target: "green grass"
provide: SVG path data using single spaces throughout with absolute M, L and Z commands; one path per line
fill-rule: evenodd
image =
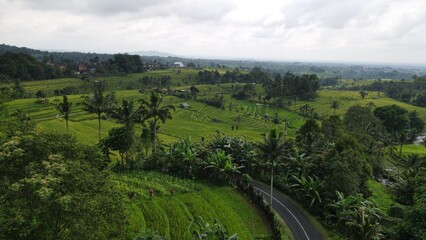
M 252 212 L 247 211 L 246 206 L 240 203 L 246 201 L 242 195 L 238 194 L 237 190 L 233 189 L 225 188 L 219 188 L 213 191 L 213 192 L 220 197 L 227 200 L 227 204 L 229 204 L 240 216 L 243 220 L 245 225 L 250 229 L 252 229 L 253 236 L 262 236 L 264 233 L 263 229 L 267 229 L 269 224 L 265 219 L 255 218 L 251 218 Z M 252 211 L 257 213 L 257 215 L 262 215 L 261 211 L 250 204 Z M 229 194 L 230 191 L 234 191 L 236 194 Z M 262 225 L 264 227 L 258 227 Z
M 414 154 L 421 155 L 426 155 L 426 147 L 422 145 L 410 144 L 408 144 L 403 146 L 403 153 L 406 155 Z
M 387 213 L 389 209 L 394 202 L 394 200 L 389 192 L 389 189 L 388 189 L 380 183 L 376 181 L 372 180 L 367 180 L 367 185 L 369 189 L 372 193 L 372 196 L 369 197 L 369 200 L 377 204 L 380 209 L 385 213 Z
M 219 186 L 184 180 L 153 172 L 136 172 L 138 173 L 116 174 L 112 176 L 117 185 L 118 189 L 125 195 L 130 192 L 135 192 L 135 198 L 126 200 L 129 223 L 127 229 L 128 232 L 135 235 L 148 229 L 155 231 L 168 239 L 187 239 L 191 238 L 193 229 L 191 223 L 200 216 L 207 222 L 213 224 L 215 219 L 227 229 L 230 234 L 237 233 L 241 239 L 252 239 L 267 238 L 271 237 L 272 232 L 269 226 L 258 209 L 253 206 L 234 189 L 228 186 Z M 149 195 L 149 189 L 153 189 L 155 193 L 152 199 Z M 175 191 L 172 197 L 170 193 L 171 188 Z
M 128 200 L 125 205 L 126 207 L 126 212 L 125 212 L 128 219 L 127 234 L 131 236 L 134 236 L 140 233 L 142 229 L 146 229 L 146 224 L 144 216 L 141 208 L 135 203 Z
M 58 89 L 62 89 L 66 87 L 77 86 L 84 85 L 84 82 L 77 78 L 63 78 L 59 79 L 44 80 L 32 81 L 26 81 L 22 82 L 22 85 L 27 93 L 28 92 L 35 94 L 37 91 L 41 90 L 47 93 L 48 93 L 52 94 L 54 90 Z
M 220 218 L 216 215 L 215 209 L 197 192 L 189 192 L 191 193 L 187 193 L 177 196 L 187 207 L 190 212 L 192 216 L 202 216 L 203 220 L 212 224 L 215 220 Z
M 161 206 L 164 210 L 168 218 L 170 227 L 170 239 L 187 239 L 191 238 L 191 234 L 189 226 L 193 220 L 193 216 L 192 216 L 187 208 L 178 198 L 170 196 L 170 197 L 160 199 L 159 202 Z
M 240 214 L 242 213 L 237 212 L 236 209 L 233 209 L 228 202 L 229 197 L 224 198 L 220 196 L 215 193 L 214 189 L 206 189 L 201 192 L 201 195 L 208 204 L 212 206 L 216 213 L 221 223 L 222 223 L 229 233 L 237 233 L 241 239 L 253 239 L 253 234 L 245 223 Z M 227 195 L 238 194 L 230 190 Z M 245 209 L 246 212 L 250 212 L 250 210 Z M 251 216 L 255 216 L 255 214 L 250 214 Z
M 167 239 L 171 239 L 170 234 L 171 229 L 170 228 L 169 218 L 168 217 L 164 210 L 155 199 L 144 199 L 146 200 L 140 201 L 138 205 L 143 213 L 146 224 L 146 228 L 158 233 L 158 234 L 167 238 Z M 147 229 L 141 229 L 142 232 Z

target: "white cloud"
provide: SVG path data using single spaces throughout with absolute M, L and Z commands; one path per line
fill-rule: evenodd
M 426 63 L 426 45 L 426 2 L 422 0 L 287 0 L 283 1 L 269 0 L 218 0 L 214 1 L 192 0 L 71 0 L 64 1 L 53 0 L 0 0 L 0 42 L 10 44 L 35 48 L 109 52 L 119 52 L 143 50 L 155 50 L 187 55 L 222 57 L 302 60 L 421 62 Z

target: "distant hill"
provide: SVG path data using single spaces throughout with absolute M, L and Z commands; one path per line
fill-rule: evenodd
M 55 63 L 60 63 L 65 61 L 70 60 L 74 62 L 88 62 L 98 56 L 99 61 L 105 61 L 113 58 L 113 54 L 86 53 L 78 52 L 67 52 L 45 51 L 37 50 L 24 47 L 18 47 L 4 44 L 0 44 L 0 55 L 6 52 L 19 53 L 24 53 L 32 56 L 38 60 L 42 61 L 46 58 L 53 59 Z
M 129 54 L 135 55 L 146 56 L 150 56 L 167 57 L 177 57 L 177 55 L 172 54 L 163 52 L 155 51 L 139 51 L 135 52 L 129 52 Z

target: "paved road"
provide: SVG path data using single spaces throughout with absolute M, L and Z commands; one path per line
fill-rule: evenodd
M 323 240 L 323 238 L 319 231 L 317 230 L 306 215 L 296 206 L 288 199 L 288 197 L 279 192 L 274 190 L 273 197 L 273 202 L 272 206 L 274 210 L 278 213 L 285 222 L 292 233 L 295 240 Z M 268 203 L 270 200 L 270 187 L 262 183 L 258 182 L 253 182 L 252 184 L 255 189 L 262 193 L 265 199 Z

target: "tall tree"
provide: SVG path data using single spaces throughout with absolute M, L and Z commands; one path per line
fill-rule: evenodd
M 133 100 L 128 100 L 122 99 L 121 103 L 115 107 L 113 113 L 112 112 L 112 117 L 116 119 L 121 123 L 126 125 L 129 126 L 136 122 L 140 121 L 141 118 L 140 114 L 141 114 L 140 108 L 135 109 L 134 102 Z
M 191 95 L 194 100 L 196 100 L 197 96 L 199 92 L 199 89 L 194 86 L 196 85 L 192 85 L 190 88 Z
M 333 100 L 330 105 L 330 108 L 333 109 L 334 112 L 332 113 L 335 114 L 336 112 L 336 110 L 340 108 L 340 102 L 336 100 Z
M 96 113 L 98 118 L 98 128 L 99 142 L 101 139 L 101 114 L 110 112 L 113 108 L 113 104 L 115 101 L 115 93 L 113 92 L 109 93 L 105 95 L 105 89 L 106 85 L 105 82 L 96 82 L 94 86 L 92 96 L 88 97 L 89 96 L 86 96 L 84 102 L 83 101 L 84 110 L 90 113 Z
M 124 167 L 124 160 L 128 161 L 128 152 L 132 146 L 134 141 L 134 137 L 133 126 L 131 125 L 124 125 L 126 126 L 112 128 L 108 133 L 108 137 L 103 140 L 105 145 L 113 150 L 114 150 L 118 151 L 121 159 L 121 166 Z
M 368 94 L 368 92 L 364 90 L 360 90 L 360 92 L 359 92 L 362 99 L 364 99 Z
M 408 128 L 409 126 L 409 119 L 408 112 L 406 109 L 399 106 L 395 104 L 391 105 L 389 105 L 381 107 L 376 108 L 373 112 L 376 117 L 380 119 L 385 127 L 386 127 L 387 131 L 392 133 L 397 132 L 401 132 Z
M 69 119 L 69 115 L 71 111 L 72 102 L 70 102 L 69 103 L 68 98 L 65 94 L 63 97 L 63 101 L 56 106 L 58 107 L 56 107 L 59 112 L 64 115 L 64 118 L 66 122 L 66 127 L 68 133 L 69 131 L 68 123 Z
M 271 129 L 269 135 L 264 134 L 263 139 L 263 143 L 259 143 L 258 147 L 260 151 L 260 157 L 266 160 L 271 169 L 271 173 L 270 188 L 271 186 L 270 195 L 270 204 L 272 207 L 273 193 L 273 189 L 274 167 L 277 165 L 278 161 L 282 160 L 285 152 L 285 136 L 283 132 L 278 132 L 276 128 Z
M 141 107 L 143 114 L 141 121 L 143 122 L 151 118 L 153 122 L 154 140 L 154 154 L 157 150 L 157 133 L 158 121 L 165 123 L 167 119 L 172 119 L 171 110 L 175 111 L 175 107 L 172 105 L 163 105 L 163 96 L 160 94 L 155 92 L 151 92 L 150 98 L 149 102 L 143 99 L 141 101 Z

